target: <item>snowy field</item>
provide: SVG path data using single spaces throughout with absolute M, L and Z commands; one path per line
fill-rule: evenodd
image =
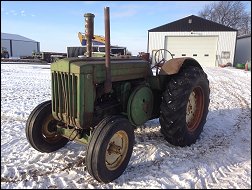
M 117 179 L 110 183 L 106 184 L 99 183 L 88 174 L 83 161 L 86 151 L 86 146 L 71 141 L 63 148 L 53 153 L 48 154 L 38 152 L 29 145 L 25 135 L 25 123 L 31 111 L 40 103 L 50 99 L 50 65 L 6 64 L 1 64 L 1 189 L 29 189 L 33 188 L 42 189 L 60 189 L 64 188 L 73 189 L 79 188 L 83 189 L 88 188 L 122 188 L 139 189 L 160 188 L 164 189 L 203 188 L 213 189 L 228 188 L 251 189 L 251 72 L 232 68 L 204 68 L 210 82 L 210 105 L 207 120 L 199 140 L 191 146 L 182 148 L 173 146 L 166 142 L 160 132 L 160 125 L 158 119 L 149 121 L 139 128 L 135 130 L 136 142 L 130 162 L 124 173 Z

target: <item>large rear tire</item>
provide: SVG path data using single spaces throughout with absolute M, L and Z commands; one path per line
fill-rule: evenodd
M 41 152 L 49 153 L 57 150 L 63 147 L 67 144 L 69 140 L 66 138 L 62 136 L 57 133 L 57 126 L 56 128 L 57 121 L 53 118 L 51 110 L 51 100 L 42 103 L 37 106 L 30 114 L 26 123 L 26 137 L 31 146 L 35 149 Z
M 127 166 L 132 154 L 133 149 L 134 137 L 134 131 L 133 127 L 130 123 L 127 118 L 119 115 L 115 116 L 110 116 L 104 119 L 98 124 L 93 133 L 91 137 L 90 141 L 88 145 L 86 159 L 87 157 L 87 169 L 90 175 L 92 175 L 97 181 L 101 182 L 108 183 L 119 177 L 123 173 Z
M 203 127 L 206 122 L 206 118 L 208 113 L 209 101 L 209 93 L 210 95 L 209 82 L 207 76 L 201 68 L 190 66 L 181 69 L 178 74 L 174 75 L 167 85 L 166 89 L 163 94 L 163 99 L 160 108 L 161 112 L 159 120 L 161 125 L 161 132 L 164 136 L 167 141 L 172 144 L 178 146 L 188 146 L 196 142 L 203 129 Z

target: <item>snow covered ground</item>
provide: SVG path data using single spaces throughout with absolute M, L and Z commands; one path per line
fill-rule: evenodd
M 206 124 L 199 140 L 191 146 L 182 148 L 173 146 L 166 142 L 160 132 L 160 125 L 158 119 L 149 121 L 139 128 L 135 130 L 136 142 L 130 162 L 124 173 L 119 178 L 108 184 L 102 184 L 93 179 L 88 173 L 83 162 L 87 146 L 71 142 L 61 149 L 53 153 L 47 154 L 38 152 L 29 145 L 25 135 L 25 123 L 31 111 L 40 103 L 50 99 L 51 94 L 49 65 L 7 64 L 1 64 L 1 188 L 9 189 L 16 188 L 28 189 L 35 188 L 41 189 L 82 188 L 130 188 L 134 189 L 165 188 L 173 189 L 190 188 L 240 188 L 251 189 L 251 72 L 232 68 L 204 68 L 210 82 L 210 106 Z

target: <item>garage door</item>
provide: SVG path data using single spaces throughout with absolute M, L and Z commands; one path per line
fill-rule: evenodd
M 183 57 L 191 57 L 197 60 L 202 66 L 206 66 L 211 67 L 215 66 L 216 58 L 217 43 L 218 37 L 206 37 L 208 36 L 194 37 L 181 36 L 171 37 L 167 36 L 165 40 L 165 48 L 170 51 L 173 55 L 174 58 Z
M 27 41 L 22 41 L 12 40 L 12 45 L 13 57 L 27 56 L 31 56 L 33 51 L 38 52 L 37 42 Z

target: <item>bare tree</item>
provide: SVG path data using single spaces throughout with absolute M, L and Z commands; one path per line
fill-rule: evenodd
M 249 34 L 251 34 L 251 10 L 250 12 L 246 12 L 244 3 L 241 1 L 217 1 L 205 6 L 203 10 L 199 12 L 199 16 L 206 19 L 213 21 L 238 30 L 238 35 Z

